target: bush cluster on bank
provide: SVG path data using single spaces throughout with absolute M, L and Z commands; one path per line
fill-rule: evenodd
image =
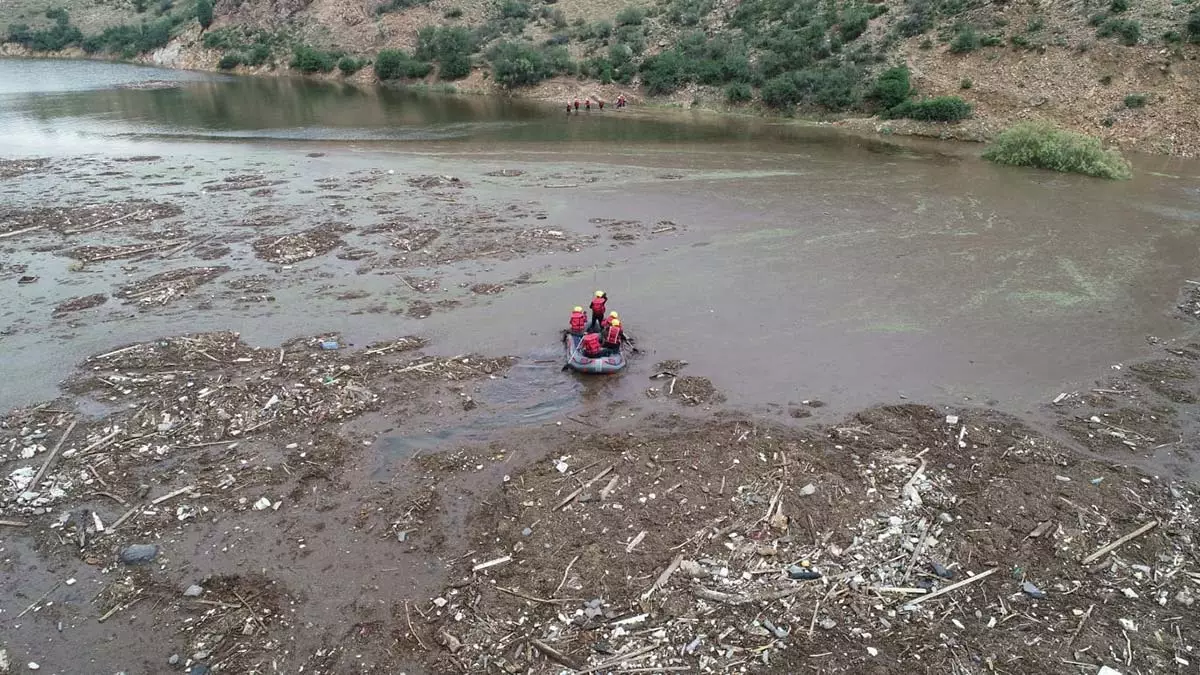
M 382 80 L 409 79 L 418 79 L 426 77 L 433 69 L 432 64 L 414 59 L 410 54 L 401 50 L 384 50 L 379 52 L 374 61 L 374 70 L 377 77 Z
M 984 159 L 1002 164 L 1040 168 L 1110 179 L 1129 179 L 1132 174 L 1129 162 L 1116 150 L 1104 148 L 1098 139 L 1082 134 L 1061 130 L 1048 123 L 1040 122 L 1031 122 L 1019 124 L 999 134 L 983 154 Z

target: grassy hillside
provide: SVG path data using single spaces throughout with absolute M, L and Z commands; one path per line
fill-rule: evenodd
M 1013 121 L 1043 117 L 1139 149 L 1180 154 L 1196 154 L 1200 37 L 1200 0 L 1049 0 L 1038 3 L 984 2 L 980 0 L 655 0 L 603 3 L 592 0 L 220 0 L 212 7 L 213 25 L 201 31 L 207 0 L 110 0 L 106 2 L 17 0 L 0 8 L 0 27 L 8 23 L 7 40 L 33 50 L 69 49 L 178 66 L 260 72 L 290 70 L 364 79 L 443 81 L 471 90 L 505 89 L 557 100 L 589 95 L 611 98 L 617 91 L 667 102 L 825 116 L 908 118 L 917 121 L 889 124 L 892 129 L 963 120 L 964 135 L 989 136 Z

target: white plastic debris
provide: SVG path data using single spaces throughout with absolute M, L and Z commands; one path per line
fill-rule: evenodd
M 272 504 L 271 500 L 265 497 L 262 497 L 254 503 L 253 508 L 260 511 L 270 508 Z

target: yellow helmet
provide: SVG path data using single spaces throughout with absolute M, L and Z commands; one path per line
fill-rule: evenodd
M 603 297 L 605 293 L 601 290 L 597 290 L 595 293 L 595 297 Z
M 615 311 L 611 311 L 613 312 L 610 312 L 609 318 L 615 320 L 619 319 L 619 314 Z
M 619 319 L 613 319 L 610 325 L 618 327 L 620 327 L 621 323 Z
M 573 309 L 573 312 L 583 312 L 583 308 L 579 306 L 575 306 Z

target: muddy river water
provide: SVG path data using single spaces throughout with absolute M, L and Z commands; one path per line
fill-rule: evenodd
M 1200 630 L 1168 582 L 1189 583 L 1179 567 L 1142 579 L 1142 614 L 1126 614 L 1130 580 L 1064 563 L 1155 516 L 1166 524 L 1127 550 L 1147 565 L 1195 560 L 1193 489 L 1165 485 L 1119 466 L 1133 461 L 1149 474 L 1194 479 L 1200 261 L 1200 162 L 1136 156 L 1134 179 L 1116 183 L 983 163 L 975 146 L 848 134 L 831 126 L 636 107 L 566 116 L 555 104 L 276 78 L 241 78 L 94 62 L 0 60 L 0 410 L 16 409 L 1 424 L 0 656 L 50 672 L 166 673 L 164 662 L 196 672 L 491 672 L 489 651 L 563 672 L 475 629 L 518 623 L 505 604 L 467 601 L 506 577 L 512 603 L 533 601 L 549 627 L 580 598 L 615 598 L 628 609 L 652 578 L 662 584 L 685 555 L 723 557 L 743 522 L 794 523 L 776 558 L 831 565 L 825 542 L 894 542 L 873 552 L 883 586 L 907 586 L 917 554 L 938 531 L 940 560 L 1004 570 L 959 617 L 977 628 L 976 652 L 1053 659 L 1054 667 L 1005 666 L 1011 672 L 1055 672 L 1062 655 L 1098 660 L 1118 639 L 1139 672 L 1165 672 L 1161 631 L 1128 632 L 1107 613 L 1079 632 L 1095 607 L 1152 627 L 1187 617 L 1167 658 L 1190 654 Z M 807 637 L 791 655 L 837 656 L 835 672 L 967 672 L 905 656 L 912 645 L 946 643 L 944 622 L 887 634 L 892 669 L 868 665 L 859 609 L 813 629 L 822 600 L 815 584 L 790 621 Z M 641 350 L 618 377 L 565 374 L 560 334 L 570 312 L 602 287 Z M 984 623 L 991 598 L 1022 596 L 1014 571 L 1026 566 L 1058 605 L 1059 624 Z M 909 499 L 928 461 L 932 485 L 920 522 Z M 584 639 L 554 644 L 584 660 L 610 654 Z M 800 672 L 800 666 L 742 667 L 742 657 L 710 672 Z M 912 555 L 882 529 L 895 521 L 919 544 Z M 692 608 L 689 589 L 676 574 L 670 604 Z M 154 542 L 151 566 L 117 556 Z M 1080 455 L 1070 455 L 1031 427 L 1050 427 Z M 687 619 L 670 653 L 698 644 Z M 681 378 L 649 379 L 666 360 Z M 440 632 L 446 626 L 469 644 L 460 652 Z M 753 545 L 737 564 L 777 552 Z M 1069 636 L 1051 649 L 1029 635 Z M 585 495 L 585 475 L 606 488 Z M 318 337 L 348 349 L 320 350 Z
M 53 304 L 121 279 L 123 273 L 75 275 L 64 258 L 7 248 L 8 263 L 25 262 L 41 280 L 25 287 L 7 279 L 0 303 L 5 379 L 0 408 L 54 398 L 56 384 L 83 357 L 124 343 L 179 331 L 236 329 L 254 344 L 275 344 L 292 336 L 337 330 L 351 344 L 403 333 L 429 336 L 441 351 L 513 354 L 532 362 L 558 359 L 557 335 L 570 308 L 603 287 L 647 355 L 618 382 L 580 383 L 549 367 L 509 394 L 529 406 L 602 405 L 613 397 L 640 396 L 655 360 L 689 361 L 689 372 L 706 375 L 735 406 L 758 409 L 814 397 L 844 409 L 904 398 L 929 402 L 986 402 L 1017 413 L 1142 352 L 1148 337 L 1181 337 L 1190 327 L 1171 315 L 1178 291 L 1200 264 L 1200 163 L 1138 156 L 1134 180 L 1119 183 L 990 165 L 977 159 L 978 147 L 857 137 L 826 127 L 675 111 L 629 109 L 568 116 L 549 104 L 279 79 L 239 78 L 88 62 L 0 60 L 0 130 L 5 158 L 54 157 L 78 161 L 137 155 L 164 158 L 107 180 L 85 180 L 87 171 L 4 181 L 1 201 L 16 206 L 104 201 L 118 196 L 187 201 L 186 218 L 200 229 L 244 216 L 256 206 L 212 197 L 201 184 L 215 172 L 244 169 L 287 177 L 272 199 L 314 224 L 334 212 L 355 227 L 380 219 L 368 210 L 376 193 L 398 189 L 410 175 L 454 175 L 467 183 L 478 204 L 526 204 L 540 214 L 539 227 L 583 234 L 599 233 L 598 220 L 638 221 L 641 234 L 569 252 L 545 251 L 512 259 L 466 261 L 437 270 L 444 289 L 532 274 L 532 283 L 508 285 L 504 293 L 460 299 L 458 307 L 419 318 L 395 311 L 370 311 L 336 297 L 355 291 L 395 296 L 394 310 L 408 291 L 393 275 L 357 274 L 354 264 L 322 256 L 273 272 L 271 305 L 218 301 L 168 312 L 132 312 L 110 303 L 98 316 L 66 326 L 48 314 Z M 311 183 L 369 171 L 391 171 L 382 182 L 333 194 L 306 189 Z M 416 209 L 435 218 L 445 196 Z M 233 260 L 251 259 L 235 245 Z

